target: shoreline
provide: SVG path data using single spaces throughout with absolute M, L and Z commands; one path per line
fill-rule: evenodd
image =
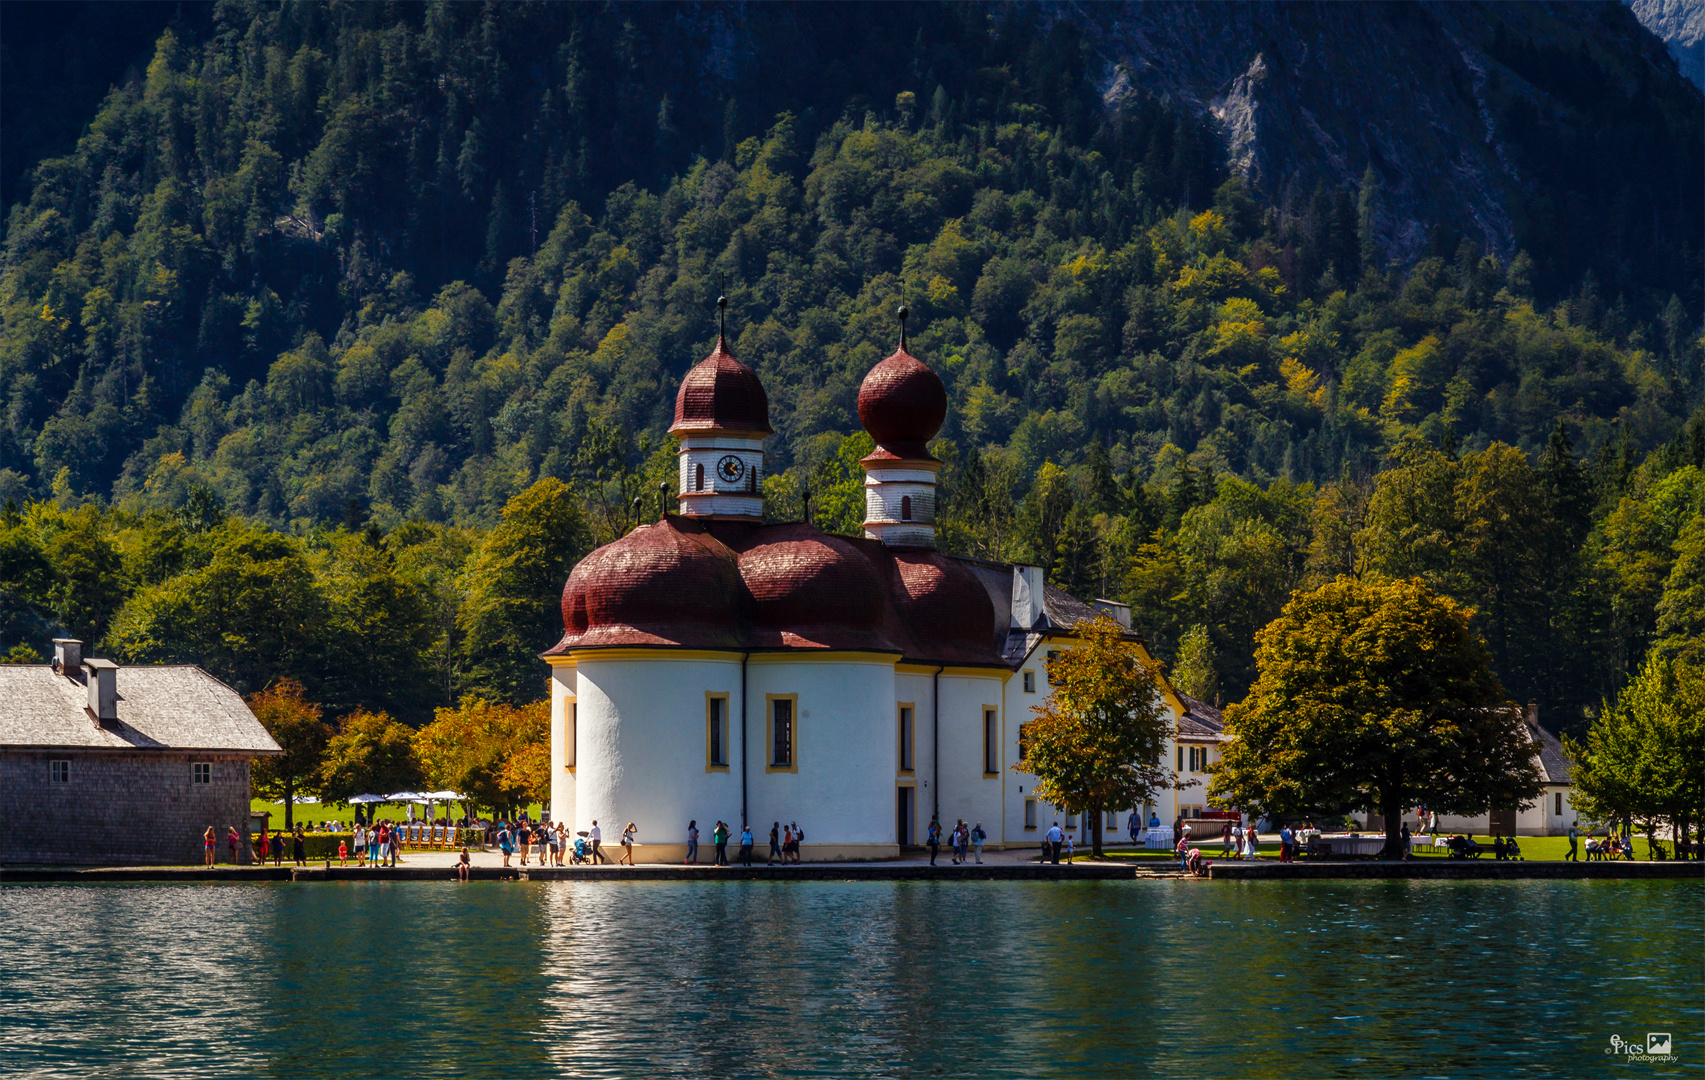
M 1537 862 L 1429 861 L 1422 862 L 1256 863 L 1215 862 L 1206 879 L 1193 878 L 1168 863 L 1155 867 L 1083 861 L 1073 864 L 1003 863 L 963 866 L 896 863 L 810 863 L 787 866 L 720 867 L 643 864 L 637 866 L 473 867 L 472 881 L 824 881 L 990 880 L 1059 881 L 1111 880 L 1258 881 L 1385 879 L 1483 880 L 1552 880 L 1705 879 L 1705 862 Z M 207 884 L 302 882 L 456 881 L 453 868 L 442 866 L 340 867 L 321 864 L 308 866 L 182 867 L 0 867 L 0 884 L 163 882 Z

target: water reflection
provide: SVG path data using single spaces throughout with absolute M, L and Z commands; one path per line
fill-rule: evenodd
M 1603 1071 L 1608 1035 L 1674 1030 L 1685 1068 L 1698 1072 L 1705 1048 L 1678 1035 L 1705 1030 L 1705 974 L 1696 944 L 1705 928 L 1705 886 L 1691 882 L 930 883 L 659 883 L 13 886 L 0 890 L 0 1005 L 9 1069 L 47 1076 L 1020 1076 L 1573 1075 Z

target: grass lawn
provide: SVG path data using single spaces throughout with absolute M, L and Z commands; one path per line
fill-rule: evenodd
M 297 801 L 293 809 L 293 821 L 313 827 L 327 820 L 351 827 L 355 818 L 355 808 L 331 804 L 305 803 Z M 270 812 L 269 826 L 275 828 L 282 828 L 284 821 L 284 807 L 282 802 L 269 802 L 259 799 L 251 799 L 251 812 Z M 402 804 L 378 804 L 377 814 L 380 818 L 390 820 L 406 819 L 407 807 Z M 544 810 L 541 805 L 535 804 L 528 808 L 532 820 L 539 821 Z M 417 815 L 424 815 L 426 807 L 422 806 L 416 810 Z M 441 802 L 435 808 L 435 813 L 443 814 Z

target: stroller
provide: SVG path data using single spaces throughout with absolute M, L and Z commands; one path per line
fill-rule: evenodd
M 582 864 L 590 861 L 588 844 L 586 837 L 576 837 L 573 844 L 571 860 L 573 864 Z

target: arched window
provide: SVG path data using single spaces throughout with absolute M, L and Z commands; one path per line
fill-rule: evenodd
M 700 491 L 704 490 L 705 480 L 704 464 L 700 463 L 695 465 L 694 491 Z
M 901 502 L 901 521 L 912 521 L 912 506 L 910 496 L 903 496 Z

